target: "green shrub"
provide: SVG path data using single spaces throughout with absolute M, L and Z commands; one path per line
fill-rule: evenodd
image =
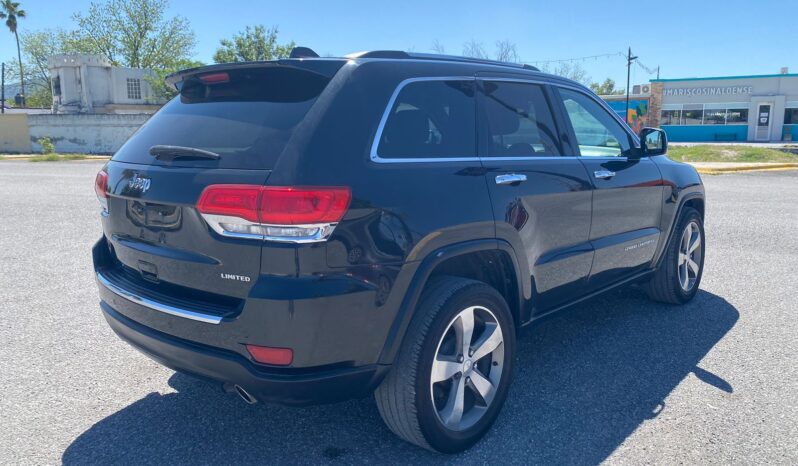
M 86 159 L 86 155 L 82 154 L 46 154 L 34 157 L 29 160 L 31 162 L 53 162 L 75 160 L 82 160 Z
M 41 145 L 43 155 L 44 154 L 53 154 L 55 151 L 55 147 L 50 138 L 48 137 L 44 137 L 37 140 L 38 144 Z

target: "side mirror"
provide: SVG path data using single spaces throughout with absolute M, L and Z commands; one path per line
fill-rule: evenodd
M 641 142 L 642 156 L 649 156 L 662 155 L 667 152 L 667 136 L 664 130 L 658 128 L 646 127 L 641 130 L 639 135 Z

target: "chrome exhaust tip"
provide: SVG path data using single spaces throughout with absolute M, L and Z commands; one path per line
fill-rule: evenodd
M 241 399 L 243 399 L 246 403 L 251 405 L 257 403 L 257 399 L 243 388 L 238 385 L 234 385 L 234 389 Z

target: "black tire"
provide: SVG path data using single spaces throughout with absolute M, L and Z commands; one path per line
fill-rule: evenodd
M 671 241 L 666 250 L 659 266 L 650 280 L 644 286 L 649 297 L 656 301 L 672 304 L 683 304 L 691 300 L 697 293 L 703 273 L 705 254 L 705 242 L 703 222 L 701 216 L 697 210 L 686 206 L 682 212 L 675 227 Z M 679 256 L 682 237 L 686 228 L 691 223 L 698 226 L 700 238 L 700 258 L 698 262 L 699 269 L 692 286 L 689 290 L 685 290 L 680 283 L 679 269 Z
M 467 449 L 476 443 L 489 429 L 498 415 L 505 400 L 512 377 L 515 348 L 515 329 L 513 319 L 505 300 L 495 289 L 482 282 L 454 277 L 439 277 L 430 282 L 425 289 L 392 370 L 374 393 L 380 414 L 387 425 L 395 434 L 407 441 L 430 450 L 446 453 L 456 453 Z M 451 430 L 442 422 L 434 403 L 431 379 L 432 363 L 450 324 L 460 312 L 472 306 L 479 306 L 490 311 L 501 329 L 504 344 L 502 362 L 492 360 L 495 353 L 491 353 L 487 371 L 493 370 L 492 366 L 502 365 L 494 396 L 474 425 L 462 430 Z

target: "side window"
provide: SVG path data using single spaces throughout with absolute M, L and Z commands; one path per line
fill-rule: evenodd
M 482 87 L 484 96 L 482 109 L 487 128 L 487 157 L 527 157 L 560 155 L 557 143 L 557 135 L 551 111 L 541 85 L 516 82 L 492 81 L 484 81 Z
M 381 158 L 406 158 L 411 159 L 476 157 L 476 125 L 474 93 L 475 85 L 473 80 L 431 80 L 412 82 L 402 88 L 392 106 L 379 138 L 377 153 Z
M 632 147 L 629 135 L 617 121 L 603 108 L 591 98 L 582 93 L 560 88 L 559 92 L 572 125 L 580 152 L 582 156 L 627 156 L 631 151 Z

